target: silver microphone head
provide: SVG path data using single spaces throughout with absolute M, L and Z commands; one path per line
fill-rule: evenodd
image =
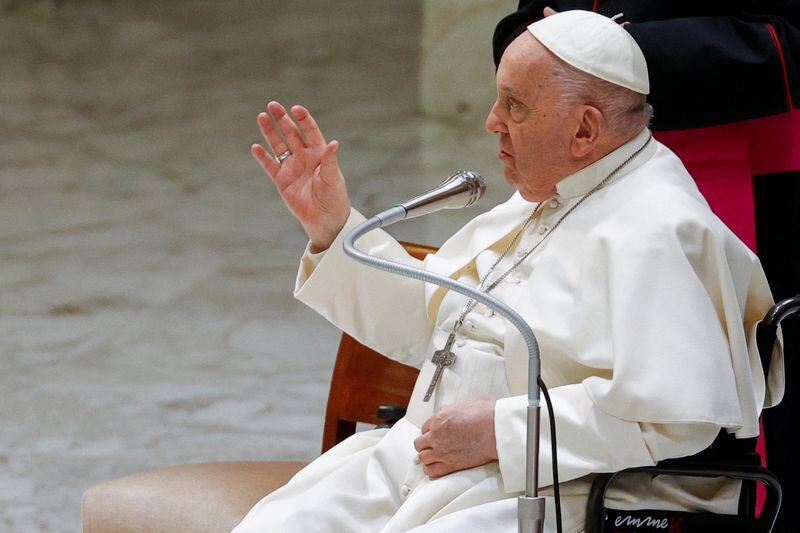
M 457 172 L 445 180 L 437 187 L 418 196 L 400 204 L 406 211 L 406 219 L 425 215 L 441 209 L 457 209 L 474 205 L 483 195 L 487 189 L 484 178 L 476 172 L 467 170 Z
M 440 186 L 449 183 L 456 182 L 460 186 L 466 186 L 469 196 L 466 202 L 462 207 L 469 207 L 473 205 L 482 197 L 486 190 L 485 179 L 479 174 L 470 170 L 463 170 L 456 173 L 442 182 Z

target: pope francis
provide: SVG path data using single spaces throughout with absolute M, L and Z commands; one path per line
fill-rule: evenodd
M 757 435 L 760 409 L 778 401 L 782 392 L 781 364 L 772 364 L 773 375 L 764 377 L 754 340 L 755 325 L 773 303 L 759 260 L 713 215 L 678 158 L 652 138 L 647 126 L 653 111 L 644 99 L 650 88 L 644 56 L 626 30 L 610 18 L 583 11 L 567 11 L 532 24 L 506 49 L 496 75 L 497 98 L 486 119 L 486 129 L 497 137 L 506 180 L 516 191 L 508 201 L 471 221 L 424 261 L 413 260 L 388 234 L 375 230 L 358 243 L 368 253 L 441 273 L 490 292 L 526 317 L 540 342 L 543 380 L 549 386 L 558 433 L 558 459 L 565 532 L 581 531 L 592 473 L 616 471 L 700 452 L 723 430 L 742 438 Z M 516 532 L 516 500 L 525 482 L 527 350 L 519 333 L 491 310 L 444 289 L 362 267 L 343 255 L 343 237 L 365 218 L 351 207 L 336 157 L 337 141 L 327 142 L 310 113 L 300 105 L 288 110 L 272 101 L 265 112 L 257 120 L 274 157 L 262 145 L 253 145 L 252 153 L 276 185 L 289 210 L 301 222 L 310 239 L 298 273 L 295 296 L 368 346 L 421 370 L 406 416 L 392 428 L 360 432 L 313 461 L 286 485 L 256 504 L 233 532 Z M 739 486 L 734 481 L 643 476 L 622 479 L 608 495 L 611 508 L 659 507 L 736 513 Z M 552 496 L 547 410 L 542 410 L 540 494 Z M 456 359 L 436 377 L 432 355 L 447 343 Z M 552 498 L 548 498 L 545 531 L 555 531 Z

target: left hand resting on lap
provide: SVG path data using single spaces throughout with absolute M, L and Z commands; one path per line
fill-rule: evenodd
M 414 445 L 419 454 L 424 473 L 433 479 L 457 471 L 485 464 L 497 459 L 494 425 L 494 400 L 481 399 L 467 401 L 445 406 L 422 425 L 422 436 L 415 439 Z

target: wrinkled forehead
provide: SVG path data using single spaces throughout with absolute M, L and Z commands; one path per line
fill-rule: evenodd
M 507 47 L 501 59 L 501 60 L 509 56 L 527 56 L 533 58 L 540 52 L 545 50 L 545 48 L 530 32 L 526 31 L 515 38 Z
M 541 85 L 547 78 L 553 59 L 552 54 L 532 35 L 528 32 L 524 32 L 511 42 L 504 52 L 497 70 L 497 81 L 498 87 L 508 87 L 520 92 L 524 92 L 536 88 L 541 89 Z

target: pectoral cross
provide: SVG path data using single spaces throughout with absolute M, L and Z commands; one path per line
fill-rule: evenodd
M 451 333 L 449 336 L 443 349 L 435 351 L 431 360 L 436 365 L 436 369 L 423 400 L 425 402 L 429 401 L 437 384 L 440 379 L 444 369 L 454 364 L 456 357 L 454 353 L 452 353 L 451 348 L 455 340 L 455 333 Z

